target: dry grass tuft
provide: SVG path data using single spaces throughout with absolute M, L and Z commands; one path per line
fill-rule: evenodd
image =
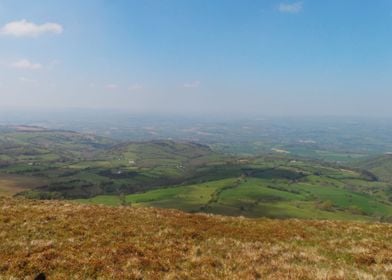
M 385 224 L 352 222 L 250 219 L 188 214 L 173 210 L 122 207 L 116 208 L 101 206 L 81 205 L 63 202 L 33 201 L 18 199 L 0 199 L 0 279 L 31 279 L 42 271 L 51 279 L 241 279 L 392 279 L 392 225 Z

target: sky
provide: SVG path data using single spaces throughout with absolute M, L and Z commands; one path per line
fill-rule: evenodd
M 0 109 L 7 110 L 30 108 L 43 109 L 77 108 L 110 109 L 133 113 L 210 114 L 243 115 L 299 115 L 392 116 L 392 0 L 315 0 L 293 1 L 267 0 L 93 0 L 24 0 L 0 0 Z

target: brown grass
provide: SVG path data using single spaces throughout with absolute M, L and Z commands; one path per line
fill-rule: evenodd
M 41 185 L 45 183 L 43 182 L 45 181 L 34 178 L 22 176 L 14 175 L 9 175 L 1 174 L 0 177 L 0 195 L 3 196 L 12 196 L 18 193 Z M 28 187 L 25 186 L 30 186 Z
M 374 223 L 320 221 L 281 220 L 233 218 L 207 215 L 186 214 L 178 211 L 147 208 L 113 207 L 82 205 L 64 202 L 34 201 L 4 198 L 0 200 L 0 279 L 30 279 L 41 272 L 45 272 L 49 279 L 392 279 L 392 225 Z

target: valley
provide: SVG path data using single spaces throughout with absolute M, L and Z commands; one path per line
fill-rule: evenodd
M 286 280 L 392 280 L 392 49 L 391 22 L 392 1 L 218 0 L 173 0 L 169 1 L 131 0 L 79 0 L 55 1 L 0 0 L 0 280 Z
M 64 199 L 86 204 L 102 204 L 118 206 L 173 208 L 193 213 L 199 212 L 233 216 L 283 218 L 359 220 L 389 221 L 392 217 L 392 183 L 387 175 L 388 166 L 383 167 L 381 175 L 376 166 L 373 157 L 369 158 L 372 169 L 353 161 L 352 165 L 320 160 L 316 158 L 308 158 L 273 152 L 251 156 L 244 156 L 217 151 L 207 145 L 186 141 L 160 140 L 149 140 L 137 142 L 122 141 L 100 136 L 69 131 L 19 127 L 2 127 L 0 135 L 0 148 L 1 152 L 0 169 L 0 194 L 18 196 L 33 199 Z M 382 163 L 388 162 L 385 155 Z

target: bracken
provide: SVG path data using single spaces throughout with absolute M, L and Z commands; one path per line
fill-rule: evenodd
M 82 205 L 59 201 L 38 201 L 19 199 L 0 198 L 0 279 L 32 279 L 42 272 L 50 279 L 392 279 L 392 226 L 388 224 L 374 223 L 333 221 L 249 219 L 198 214 L 187 214 L 179 211 L 149 208 L 113 207 Z

